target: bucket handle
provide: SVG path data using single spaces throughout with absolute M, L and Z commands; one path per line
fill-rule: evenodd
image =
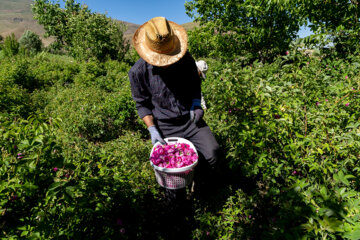
M 176 138 L 170 138 L 166 140 L 169 142 L 178 142 L 178 139 Z

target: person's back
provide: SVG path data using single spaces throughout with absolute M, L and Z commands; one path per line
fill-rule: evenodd
M 152 114 L 155 119 L 167 119 L 178 118 L 190 114 L 190 111 L 193 99 L 200 99 L 201 95 L 200 84 L 201 86 L 200 78 L 197 74 L 197 70 L 195 61 L 188 51 L 180 60 L 166 68 L 154 66 L 148 63 L 141 58 L 134 65 L 129 72 L 129 76 L 134 100 L 138 103 L 136 106 L 141 119 L 147 114 Z

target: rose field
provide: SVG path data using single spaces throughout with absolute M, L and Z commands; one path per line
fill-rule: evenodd
M 293 1 L 297 6 L 289 5 L 292 1 L 213 1 L 193 0 L 185 4 L 187 14 L 200 23 L 200 27 L 189 32 L 189 51 L 196 60 L 205 60 L 209 67 L 201 87 L 207 107 L 204 118 L 221 147 L 221 157 L 215 173 L 202 192 L 187 190 L 186 211 L 180 220 L 171 216 L 163 189 L 157 182 L 150 162 L 150 154 L 153 147 L 147 127 L 139 117 L 131 93 L 128 72 L 139 56 L 123 38 L 124 29 L 101 14 L 94 14 L 84 6 L 68 0 L 65 10 L 47 0 L 35 0 L 33 8 L 34 17 L 56 41 L 47 47 L 41 46 L 40 38 L 29 31 L 18 41 L 13 34 L 0 41 L 0 239 L 157 239 L 161 240 L 174 239 L 222 240 L 255 239 L 360 239 L 360 52 L 359 47 L 360 26 L 359 22 L 360 6 L 352 1 L 336 1 L 348 7 L 339 9 L 336 3 L 323 8 L 324 1 Z M 169 145 L 155 150 L 151 160 L 156 165 L 166 168 L 187 167 L 197 161 L 197 154 L 185 144 L 176 149 Z M 296 32 L 305 23 L 310 23 L 315 36 L 301 39 L 296 37 Z M 176 154 L 176 160 L 171 154 L 162 159 L 163 151 Z M 350 24 L 356 12 L 356 24 Z M 190 15 L 196 10 L 198 15 Z
M 189 232 L 194 239 L 289 238 L 342 238 L 357 239 L 359 235 L 359 172 L 360 102 L 359 97 L 360 59 L 355 56 L 345 60 L 304 56 L 301 52 L 293 50 L 269 64 L 254 63 L 245 67 L 235 62 L 222 63 L 207 58 L 210 68 L 202 90 L 208 106 L 205 117 L 225 153 L 211 193 L 206 199 L 192 199 L 193 211 L 187 220 L 192 222 Z M 127 74 L 130 66 L 116 61 L 77 63 L 70 58 L 42 53 L 32 57 L 20 56 L 1 59 L 0 82 L 1 126 L 0 130 L 1 150 L 0 177 L 1 234 L 8 239 L 135 239 L 166 239 L 166 220 L 164 216 L 166 209 L 162 204 L 163 194 L 149 163 L 151 144 L 146 128 L 138 118 L 131 96 Z

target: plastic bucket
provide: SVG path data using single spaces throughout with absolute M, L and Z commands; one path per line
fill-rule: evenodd
M 184 188 L 192 182 L 196 165 L 198 164 L 198 160 L 192 164 L 188 166 L 180 168 L 165 168 L 157 166 L 150 161 L 150 163 L 154 169 L 156 179 L 159 184 L 163 187 L 169 189 L 179 189 Z M 198 155 L 197 151 L 194 145 L 189 141 L 183 138 L 177 137 L 172 137 L 163 139 L 170 144 L 183 143 L 188 144 L 195 152 Z M 154 150 L 160 144 L 158 141 L 153 147 L 149 157 L 151 157 Z

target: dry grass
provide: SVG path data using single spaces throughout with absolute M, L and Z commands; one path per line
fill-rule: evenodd
M 199 26 L 199 23 L 195 22 L 189 22 L 181 25 L 188 31 L 194 29 L 194 28 Z
M 37 24 L 36 20 L 34 20 L 32 15 L 31 8 L 32 0 L 0 0 L 0 35 L 5 37 L 13 33 L 18 39 L 26 30 L 30 30 L 36 33 L 42 37 L 45 32 L 41 25 Z M 45 46 L 49 44 L 53 40 L 49 39 L 42 39 Z

